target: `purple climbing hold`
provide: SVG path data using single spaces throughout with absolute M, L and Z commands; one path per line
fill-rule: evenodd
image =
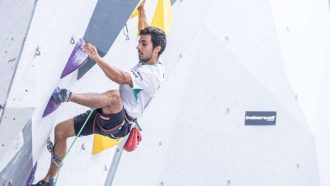
M 80 67 L 87 62 L 88 55 L 83 49 L 83 48 L 86 43 L 83 39 L 79 39 L 79 40 L 73 50 L 65 67 L 62 73 L 61 78 L 61 79 L 69 74 Z
M 45 110 L 43 114 L 43 118 L 44 117 L 48 115 L 57 109 L 61 104 L 61 102 L 57 102 L 52 98 L 53 96 L 51 96 Z M 53 92 L 53 94 L 51 95 L 55 94 L 58 94 L 60 92 L 60 88 L 58 86 Z
M 30 173 L 29 177 L 27 181 L 26 186 L 31 186 L 33 183 L 35 179 L 35 174 L 37 167 L 37 162 L 36 162 L 33 168 Z

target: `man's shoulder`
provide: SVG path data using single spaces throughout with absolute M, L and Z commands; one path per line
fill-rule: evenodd
M 162 64 L 162 63 L 159 62 L 155 64 L 146 64 L 140 63 L 135 66 L 130 70 L 133 72 L 137 72 L 145 74 L 143 75 L 157 76 L 161 75 L 162 77 L 165 72 L 164 68 Z

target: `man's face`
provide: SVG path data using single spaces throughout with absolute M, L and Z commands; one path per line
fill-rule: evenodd
M 139 60 L 143 62 L 147 62 L 152 58 L 153 54 L 153 46 L 151 40 L 151 35 L 141 35 L 139 41 L 139 43 L 136 48 L 138 49 L 138 52 Z

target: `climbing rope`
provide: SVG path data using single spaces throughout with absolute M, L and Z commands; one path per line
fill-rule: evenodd
M 58 180 L 61 168 L 63 164 L 64 160 L 69 153 L 70 151 L 77 139 L 80 135 L 82 131 L 87 123 L 87 122 L 92 114 L 95 110 L 96 109 L 92 109 L 84 123 L 80 130 L 76 136 L 74 140 L 71 144 L 69 148 L 65 154 L 63 158 L 59 167 L 59 168 L 58 172 L 56 176 L 54 185 L 56 186 L 56 184 Z

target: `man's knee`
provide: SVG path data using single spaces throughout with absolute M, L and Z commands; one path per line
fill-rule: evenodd
M 110 92 L 107 92 L 107 95 L 109 102 L 108 101 L 109 106 L 113 106 L 118 105 L 118 106 L 122 105 L 122 103 L 120 93 L 118 90 L 114 90 Z
M 55 134 L 56 138 L 64 139 L 65 138 L 65 134 L 64 127 L 63 128 L 62 123 L 60 123 L 56 125 L 55 128 Z
M 69 120 L 67 120 L 60 123 L 56 125 L 55 130 L 55 137 L 58 139 L 65 139 L 74 135 L 73 122 L 73 120 L 71 119 Z

